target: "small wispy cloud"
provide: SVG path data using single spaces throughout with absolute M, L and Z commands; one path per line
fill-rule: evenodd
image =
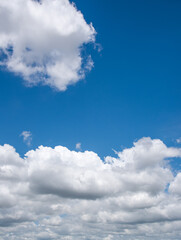
M 32 133 L 29 131 L 23 131 L 20 135 L 22 138 L 23 136 L 23 140 L 29 147 L 31 145 L 32 137 Z
M 181 142 L 181 137 L 177 139 L 176 140 L 176 141 L 179 145 Z
M 81 150 L 81 143 L 80 142 L 76 144 L 76 148 L 77 150 Z

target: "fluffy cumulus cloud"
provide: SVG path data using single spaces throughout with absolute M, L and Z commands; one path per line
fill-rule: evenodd
M 181 182 L 181 172 L 174 175 L 169 164 L 170 159 L 181 158 L 181 149 L 168 147 L 160 140 L 147 138 L 143 138 L 133 144 L 134 146 L 117 153 L 117 157 L 106 157 L 103 161 L 96 153 L 88 151 L 82 152 L 71 151 L 65 147 L 59 146 L 53 148 L 40 146 L 38 149 L 27 152 L 24 158 L 21 158 L 12 146 L 8 145 L 0 146 L 0 226 L 0 238 L 6 240 L 37 239 L 106 239 L 104 240 L 113 239 L 181 239 L 181 192 L 180 188 Z
M 0 0 L 0 58 L 1 60 L 0 65 L 6 67 L 8 70 L 21 75 L 28 85 L 35 85 L 39 83 L 53 87 L 61 91 L 65 90 L 69 84 L 73 84 L 83 78 L 87 70 L 91 70 L 93 63 L 91 56 L 87 56 L 85 60 L 81 55 L 81 48 L 86 44 L 95 40 L 95 30 L 91 24 L 87 24 L 81 12 L 76 9 L 75 5 L 70 3 L 69 0 L 12 0 L 14 1 Z

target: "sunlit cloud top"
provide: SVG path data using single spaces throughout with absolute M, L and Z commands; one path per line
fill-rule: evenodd
M 93 62 L 90 55 L 84 58 L 81 55 L 81 47 L 85 44 L 95 41 L 95 31 L 92 24 L 87 24 L 81 12 L 77 10 L 74 4 L 72 4 L 67 0 L 44 0 L 40 2 L 31 0 L 16 0 L 12 1 L 0 0 L 0 40 L 1 60 L 0 64 L 5 67 L 10 71 L 15 73 L 21 75 L 28 85 L 36 85 L 40 83 L 44 85 L 48 85 L 61 91 L 66 90 L 67 86 L 75 83 L 84 77 L 86 71 L 90 71 L 93 66 Z

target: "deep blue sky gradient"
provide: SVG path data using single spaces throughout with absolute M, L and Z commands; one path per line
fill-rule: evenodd
M 76 6 L 84 15 L 87 22 L 92 22 L 97 32 L 97 43 L 101 44 L 103 49 L 99 54 L 90 44 L 83 53 L 91 54 L 95 65 L 94 69 L 81 81 L 74 86 L 70 86 L 66 92 L 57 92 L 46 86 L 41 86 L 30 88 L 25 87 L 21 78 L 5 71 L 0 71 L 0 144 L 8 143 L 12 145 L 22 154 L 32 148 L 42 145 L 53 146 L 62 145 L 74 150 L 76 142 L 82 142 L 82 150 L 93 150 L 102 157 L 110 154 L 113 155 L 112 149 L 119 150 L 125 147 L 132 146 L 133 141 L 145 136 L 162 139 L 167 145 L 178 146 L 175 140 L 181 136 L 181 13 L 181 1 L 176 0 L 168 1 L 154 0 L 148 1 L 136 0 L 106 0 L 102 1 L 92 0 L 75 0 Z M 32 145 L 28 147 L 24 144 L 20 135 L 23 130 L 30 130 L 33 135 Z

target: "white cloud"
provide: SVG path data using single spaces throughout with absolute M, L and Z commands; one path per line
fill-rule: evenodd
M 59 146 L 53 148 L 40 146 L 37 150 L 32 150 L 26 153 L 25 158 L 21 158 L 16 152 L 14 148 L 8 145 L 0 146 L 0 182 L 1 186 L 0 191 L 1 196 L 0 203 L 0 239 L 32 239 L 110 239 L 135 239 L 135 235 L 139 239 L 180 239 L 181 235 L 181 230 L 180 171 L 175 178 L 168 163 L 168 158 L 181 157 L 181 149 L 167 147 L 160 139 L 153 140 L 149 138 L 143 138 L 136 142 L 133 147 L 119 152 L 117 158 L 107 157 L 102 161 L 96 153 L 88 151 L 82 152 L 71 151 L 65 147 Z
M 112 235 L 108 235 L 105 239 L 104 237 L 104 240 L 112 240 L 113 238 L 113 236 Z
M 76 149 L 79 150 L 81 150 L 81 143 L 77 143 L 76 145 Z
M 0 0 L 0 49 L 5 56 L 3 60 L 3 56 L 0 63 L 0 64 L 5 66 L 8 70 L 21 75 L 28 85 L 35 85 L 41 83 L 44 85 L 48 85 L 62 91 L 66 89 L 68 85 L 75 83 L 84 77 L 85 71 L 91 70 L 93 63 L 89 55 L 85 60 L 81 55 L 81 48 L 85 44 L 95 41 L 95 31 L 92 25 L 87 24 L 81 12 L 77 10 L 74 4 L 72 4 L 67 0 L 43 0 L 39 2 L 35 0 L 12 0 L 14 1 Z
M 30 131 L 24 131 L 19 135 L 23 137 L 23 141 L 29 146 L 31 145 L 32 137 L 32 135 Z
M 175 178 L 173 182 L 171 182 L 169 189 L 169 191 L 173 193 L 181 196 L 181 173 L 178 173 Z
M 179 145 L 181 142 L 181 138 L 177 138 L 179 139 L 176 139 L 176 141 Z

